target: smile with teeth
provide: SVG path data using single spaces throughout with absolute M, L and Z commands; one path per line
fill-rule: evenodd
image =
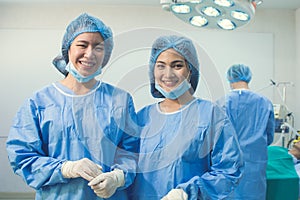
M 87 67 L 93 67 L 94 65 L 94 63 L 88 62 L 80 61 L 81 64 Z
M 179 81 L 164 80 L 166 81 L 162 81 L 162 82 L 166 87 L 171 88 L 176 86 L 178 82 Z
M 79 61 L 80 65 L 81 64 L 80 68 L 84 70 L 89 70 L 93 68 L 94 68 L 95 64 L 96 63 L 92 62 Z

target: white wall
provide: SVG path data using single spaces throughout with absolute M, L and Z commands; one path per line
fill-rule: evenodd
M 296 39 L 296 24 L 295 11 L 285 10 L 284 11 L 278 10 L 263 10 L 263 12 L 258 12 L 256 18 L 257 22 L 251 31 L 260 32 L 272 32 L 274 35 L 274 79 L 277 82 L 293 82 L 295 86 L 288 85 L 286 91 L 286 105 L 290 111 L 296 115 L 299 110 L 296 99 L 297 90 L 296 85 L 296 69 L 297 65 L 296 60 L 296 46 L 297 48 Z M 282 86 L 275 89 L 273 102 L 276 103 L 284 104 L 279 93 L 282 93 Z M 299 116 L 295 116 L 298 129 L 300 129 L 300 121 Z M 263 19 L 258 21 L 258 18 Z M 251 28 L 250 26 L 246 28 Z
M 160 6 L 102 6 L 94 4 L 49 4 L 43 3 L 27 4 L 1 3 L 0 8 L 0 30 L 2 45 L 0 45 L 0 55 L 9 64 L 1 65 L 2 73 L 1 83 L 2 101 L 9 105 L 0 105 L 0 131 L 1 142 L 0 149 L 0 159 L 5 161 L 4 165 L 0 164 L 0 192 L 18 191 L 22 192 L 32 191 L 22 181 L 21 179 L 13 174 L 7 162 L 4 144 L 13 116 L 24 99 L 34 91 L 49 83 L 56 81 L 62 77 L 51 65 L 52 58 L 60 51 L 60 43 L 66 24 L 80 13 L 86 12 L 99 17 L 112 28 L 117 38 L 124 38 L 131 33 L 143 33 L 141 37 L 128 37 L 128 47 L 132 45 L 133 51 L 129 53 L 120 49 L 121 56 L 118 51 L 113 54 L 114 61 L 111 65 L 117 65 L 121 68 L 125 66 L 123 70 L 129 74 L 140 72 L 144 74 L 135 78 L 142 78 L 136 82 L 140 88 L 132 88 L 128 86 L 130 91 L 134 91 L 136 96 L 144 96 L 143 102 L 136 98 L 138 106 L 153 101 L 149 94 L 141 93 L 139 89 L 147 87 L 147 74 L 146 70 L 147 61 L 139 59 L 143 56 L 148 55 L 152 37 L 164 33 L 175 33 L 187 35 L 204 46 L 200 50 L 200 54 L 207 59 L 201 67 L 207 70 L 210 66 L 214 67 L 212 72 L 205 72 L 211 75 L 202 80 L 201 87 L 213 87 L 205 94 L 198 92 L 199 96 L 215 98 L 226 92 L 228 88 L 223 76 L 230 62 L 247 62 L 254 71 L 251 87 L 256 90 L 268 86 L 270 78 L 278 82 L 289 81 L 295 83 L 295 86 L 287 86 L 286 103 L 290 111 L 294 113 L 296 121 L 296 128 L 300 129 L 300 107 L 296 104 L 300 101 L 299 90 L 299 85 L 296 81 L 300 70 L 300 41 L 300 27 L 295 25 L 300 23 L 300 11 L 286 10 L 262 10 L 258 9 L 254 20 L 245 27 L 233 32 L 224 32 L 199 29 L 183 23 L 169 13 L 161 10 Z M 231 49 L 241 46 L 239 53 L 233 53 L 225 50 L 229 58 L 218 58 L 221 52 L 217 44 L 222 37 L 227 38 L 226 44 L 232 43 Z M 118 79 L 116 68 L 106 68 L 104 79 L 121 86 L 124 80 L 129 81 L 128 77 L 121 75 Z M 283 103 L 280 97 L 281 87 L 268 87 L 260 92 L 267 95 L 274 103 Z M 215 80 L 221 85 L 219 93 L 213 95 L 209 94 L 216 85 L 211 80 Z M 132 63 L 135 68 L 125 68 Z M 246 43 L 241 42 L 243 38 L 247 39 Z M 133 46 L 140 43 L 145 43 L 141 46 Z M 7 45 L 11 48 L 2 48 Z M 217 80 L 213 75 L 218 76 Z M 211 46 L 208 41 L 212 41 Z

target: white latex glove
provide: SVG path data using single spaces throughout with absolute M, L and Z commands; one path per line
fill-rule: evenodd
M 108 198 L 112 196 L 115 192 L 117 188 L 122 186 L 125 184 L 124 175 L 123 171 L 119 169 L 115 169 L 115 170 L 111 172 L 103 173 L 98 176 L 91 181 L 90 181 L 88 185 L 91 186 L 91 187 L 97 195 L 98 196 L 102 198 Z
M 169 191 L 169 193 L 160 200 L 186 200 L 188 199 L 188 195 L 186 193 L 183 189 L 171 189 L 173 190 Z
M 74 178 L 81 177 L 89 181 L 96 177 L 102 173 L 102 167 L 96 164 L 90 160 L 86 158 L 83 158 L 83 159 L 76 161 L 67 161 L 62 164 L 62 168 L 61 169 L 62 175 L 66 178 Z

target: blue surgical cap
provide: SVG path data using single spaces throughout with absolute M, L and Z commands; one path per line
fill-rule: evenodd
M 248 66 L 241 64 L 235 64 L 230 67 L 227 72 L 227 80 L 231 83 L 242 81 L 249 83 L 251 81 L 252 75 L 250 68 Z
M 74 39 L 79 35 L 83 33 L 90 32 L 99 32 L 104 40 L 105 54 L 103 61 L 102 66 L 103 67 L 107 64 L 111 55 L 113 47 L 113 35 L 111 29 L 102 22 L 101 20 L 86 13 L 83 13 L 74 20 L 67 26 L 66 31 L 63 37 L 62 44 L 62 55 L 57 56 L 52 62 L 59 71 L 65 75 L 67 74 L 67 72 L 64 65 L 66 65 L 69 61 L 68 52 L 71 45 Z
M 193 95 L 197 87 L 199 79 L 199 67 L 198 56 L 195 48 L 191 40 L 185 37 L 181 36 L 172 35 L 170 36 L 162 36 L 156 39 L 152 46 L 149 65 L 149 73 L 151 88 L 151 93 L 153 97 L 158 98 L 164 98 L 164 96 L 155 88 L 154 67 L 157 59 L 160 54 L 164 51 L 171 48 L 173 49 L 182 55 L 186 60 L 188 64 L 191 71 L 191 77 L 190 82 L 192 87 L 190 91 Z

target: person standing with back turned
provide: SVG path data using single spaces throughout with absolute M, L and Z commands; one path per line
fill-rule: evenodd
M 232 90 L 229 94 L 217 101 L 221 105 L 222 105 L 231 121 L 236 131 L 240 145 L 242 150 L 245 163 L 244 173 L 237 187 L 234 191 L 234 200 L 262 200 L 266 198 L 266 178 L 267 156 L 268 155 L 267 148 L 273 141 L 275 126 L 273 106 L 270 100 L 263 96 L 249 90 L 249 82 L 251 81 L 252 75 L 249 67 L 242 64 L 235 64 L 228 69 L 227 74 L 227 78 L 230 84 Z
M 34 93 L 32 97 L 26 100 L 16 115 L 6 143 L 7 150 L 10 163 L 15 173 L 23 178 L 28 185 L 36 190 L 36 199 L 63 200 L 99 200 L 105 198 L 121 200 L 127 199 L 124 189 L 128 187 L 134 179 L 137 161 L 136 153 L 139 147 L 138 138 L 133 136 L 138 133 L 135 124 L 136 116 L 132 98 L 128 93 L 111 85 L 95 79 L 109 60 L 113 47 L 113 36 L 110 28 L 105 25 L 101 20 L 85 13 L 79 16 L 68 25 L 62 41 L 62 55 L 55 58 L 53 62 L 57 69 L 65 75 L 64 79 L 49 85 Z

